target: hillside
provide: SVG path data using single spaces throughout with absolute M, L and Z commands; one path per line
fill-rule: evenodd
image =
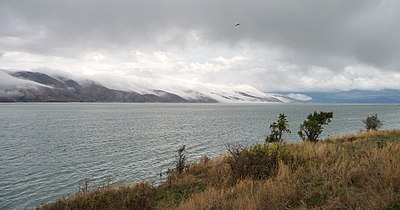
M 159 89 L 142 89 L 138 90 L 116 89 L 92 80 L 84 79 L 75 80 L 64 76 L 58 76 L 50 75 L 38 72 L 22 71 L 12 72 L 0 71 L 0 102 L 158 102 L 181 103 L 209 103 L 226 102 L 231 103 L 242 102 L 271 102 L 275 103 L 292 102 L 298 102 L 298 99 L 289 97 L 284 95 L 263 93 L 249 86 L 222 86 L 209 84 L 209 85 L 197 87 L 167 90 Z M 121 86 L 115 84 L 109 86 Z
M 316 143 L 307 142 L 296 144 L 261 144 L 245 149 L 232 147 L 230 154 L 214 159 L 209 159 L 205 157 L 198 162 L 188 165 L 181 175 L 174 170 L 160 186 L 154 186 L 148 183 L 140 183 L 132 185 L 114 186 L 107 186 L 97 189 L 89 190 L 85 188 L 76 194 L 42 206 L 37 209 L 193 209 L 368 209 L 400 209 L 400 131 L 396 130 L 363 132 L 353 135 L 332 138 Z
M 53 77 L 46 74 L 35 72 L 29 72 L 28 71 L 11 73 L 10 75 L 22 81 L 30 81 L 29 85 L 10 85 L 2 88 L 4 93 L 15 93 L 13 94 L 0 94 L 0 102 L 177 102 L 181 103 L 190 102 L 216 102 L 215 100 L 205 97 L 200 97 L 192 100 L 183 98 L 175 94 L 166 92 L 161 90 L 155 90 L 151 93 L 142 94 L 134 91 L 126 91 L 111 89 L 104 86 L 88 80 L 80 82 L 64 77 Z

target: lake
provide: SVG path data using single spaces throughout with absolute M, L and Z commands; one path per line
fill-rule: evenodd
M 160 180 L 160 173 L 172 167 L 176 151 L 182 145 L 186 145 L 188 161 L 194 161 L 205 155 L 212 157 L 226 153 L 226 144 L 238 143 L 248 145 L 264 142 L 270 123 L 277 120 L 279 113 L 285 113 L 288 117 L 292 134 L 283 137 L 293 142 L 301 141 L 297 135 L 298 127 L 311 111 L 332 111 L 334 116 L 332 122 L 325 128 L 322 137 L 359 132 L 363 127 L 362 119 L 377 113 L 383 124 L 383 129 L 400 129 L 400 105 L 321 105 L 299 104 L 147 104 L 111 103 L 0 103 L 0 209 L 31 209 L 41 204 L 76 192 L 85 179 L 89 179 L 92 186 L 100 186 L 109 183 L 129 183 L 141 181 L 149 181 L 157 184 Z

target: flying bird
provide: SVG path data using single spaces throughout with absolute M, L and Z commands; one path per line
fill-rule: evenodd
M 240 25 L 241 24 L 237 23 L 235 25 L 236 27 Z

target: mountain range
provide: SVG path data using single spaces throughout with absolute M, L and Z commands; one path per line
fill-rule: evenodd
M 250 86 L 216 85 L 206 85 L 188 88 L 184 88 L 174 89 L 142 89 L 132 90 L 128 88 L 123 89 L 115 88 L 122 85 L 108 85 L 104 83 L 88 79 L 74 79 L 64 76 L 28 71 L 10 71 L 0 70 L 0 102 L 138 102 L 183 103 L 250 103 L 254 102 L 273 103 L 303 103 L 307 102 L 316 103 L 385 103 L 400 104 L 400 90 L 356 90 L 321 92 L 288 92 L 266 93 L 258 90 Z
M 62 76 L 56 76 L 38 72 L 24 71 L 8 72 L 10 71 L 0 71 L 0 102 L 158 102 L 181 103 L 207 103 L 230 102 L 271 102 L 278 103 L 298 101 L 300 100 L 285 95 L 264 93 L 253 88 L 240 88 L 230 87 L 229 91 L 219 90 L 217 88 L 200 91 L 191 89 L 187 89 L 179 92 L 170 92 L 165 90 L 157 89 L 148 90 L 139 92 L 135 91 L 120 90 L 107 87 L 94 81 L 85 79 L 79 80 L 75 80 Z

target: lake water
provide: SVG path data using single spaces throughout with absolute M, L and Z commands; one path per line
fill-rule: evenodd
M 0 104 L 0 209 L 31 209 L 41 204 L 75 192 L 86 178 L 90 179 L 92 185 L 98 186 L 109 183 L 130 183 L 144 180 L 156 183 L 160 181 L 159 173 L 173 167 L 173 163 L 176 151 L 181 145 L 186 145 L 188 160 L 193 161 L 205 155 L 212 157 L 226 153 L 226 144 L 235 143 L 250 145 L 263 142 L 271 122 L 277 120 L 279 113 L 286 113 L 293 134 L 284 136 L 291 141 L 301 141 L 297 135 L 298 127 L 311 111 L 333 111 L 334 117 L 331 124 L 327 126 L 322 137 L 341 134 L 354 133 L 363 129 L 362 119 L 376 113 L 383 122 L 383 129 L 400 129 L 400 106 L 394 105 L 304 105 L 282 104 L 164 104 L 94 103 L 29 103 L 13 104 Z

